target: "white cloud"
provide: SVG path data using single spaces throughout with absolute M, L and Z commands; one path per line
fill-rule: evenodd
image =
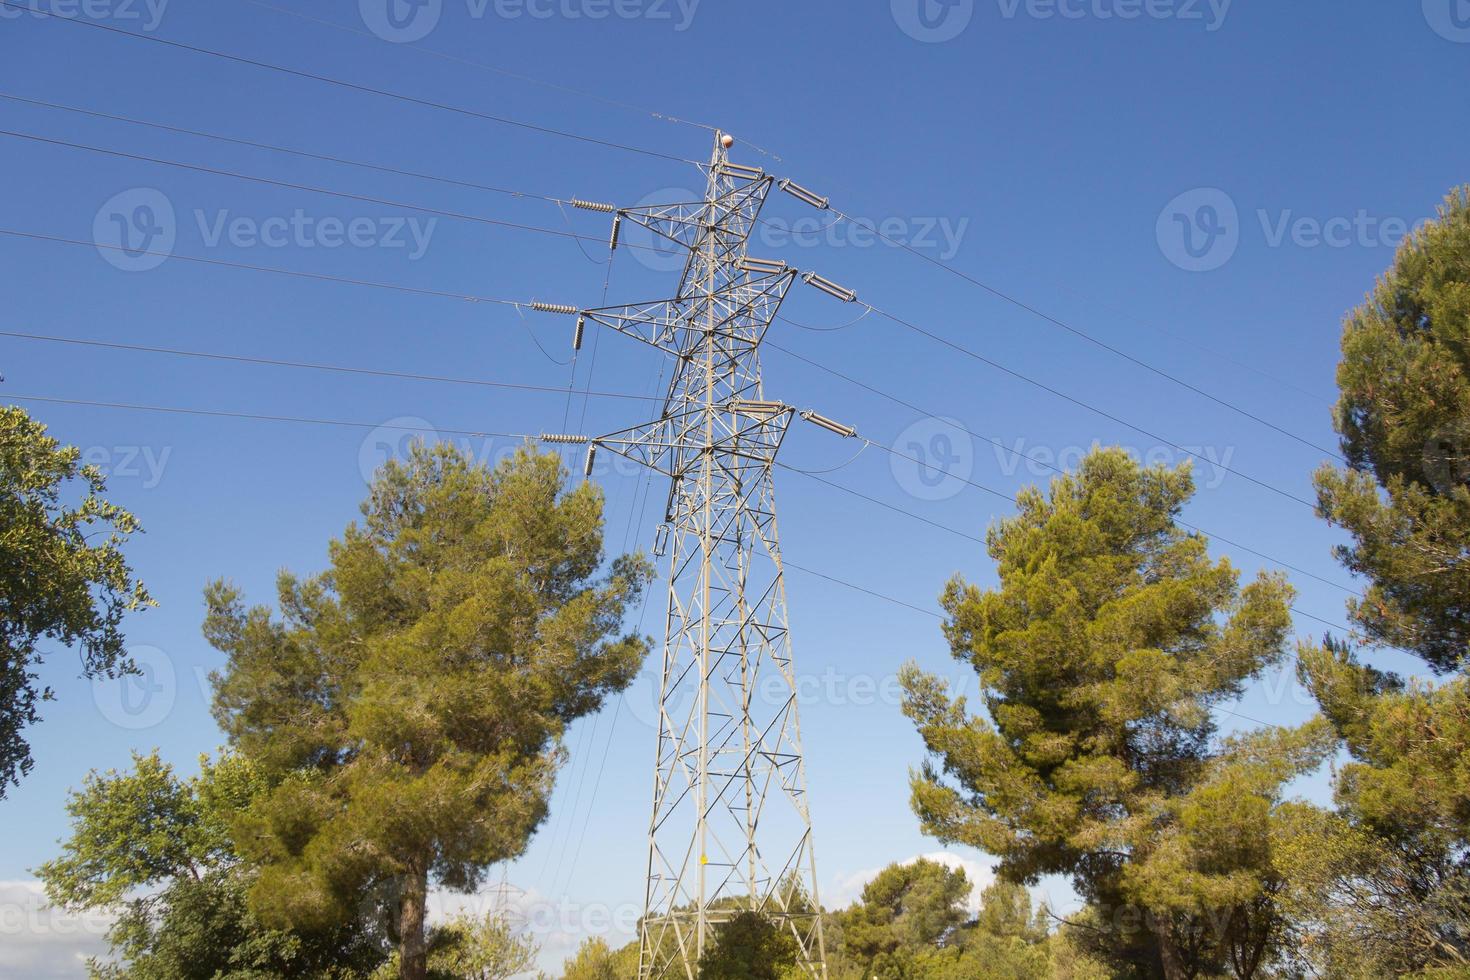
M 111 917 L 92 913 L 74 914 L 52 907 L 47 901 L 39 881 L 0 881 L 0 977 L 24 977 L 30 980 L 81 980 L 87 976 L 86 962 L 89 957 L 105 957 L 108 951 L 105 933 L 111 922 Z

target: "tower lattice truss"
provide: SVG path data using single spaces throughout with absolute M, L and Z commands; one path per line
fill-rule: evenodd
M 588 320 L 655 346 L 674 362 L 661 419 L 592 440 L 593 445 L 632 458 L 670 477 L 671 486 L 655 552 L 668 557 L 669 583 L 640 967 L 643 978 L 695 977 L 697 963 L 721 924 L 742 911 L 755 910 L 797 942 L 800 964 L 814 977 L 826 976 L 823 937 L 772 474 L 775 458 L 796 410 L 763 396 L 759 347 L 798 271 L 781 262 L 749 257 L 746 244 L 775 180 L 761 170 L 730 163 L 725 140 L 717 136 L 703 201 L 619 210 L 613 228 L 629 220 L 689 252 L 673 299 L 578 311 L 577 339 Z

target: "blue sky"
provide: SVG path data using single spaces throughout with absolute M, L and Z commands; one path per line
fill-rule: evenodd
M 871 315 L 840 330 L 805 329 L 778 323 L 765 364 L 769 395 L 837 417 L 880 444 L 943 462 L 944 481 L 875 449 L 823 477 L 963 532 L 955 535 L 785 471 L 778 475 L 783 545 L 793 563 L 929 609 L 955 571 L 989 584 L 995 578 L 980 545 L 967 537 L 1008 511 L 962 478 L 1013 493 L 1097 442 L 1123 444 L 1154 460 L 1197 454 L 1198 493 L 1185 518 L 1242 545 L 1337 583 L 1350 584 L 1328 551 L 1338 538 L 1290 496 L 1309 498 L 1311 473 L 1335 444 L 1329 414 L 1341 314 L 1363 297 L 1404 229 L 1431 214 L 1449 187 L 1467 179 L 1470 4 L 1207 0 L 441 0 L 388 19 L 383 1 L 97 0 L 56 4 L 53 20 L 0 9 L 0 92 L 507 189 L 625 204 L 674 199 L 701 185 L 691 165 L 521 129 L 66 23 L 85 20 L 678 157 L 708 156 L 710 132 L 662 116 L 722 126 L 741 140 L 732 154 L 825 195 L 918 251 L 1300 436 L 1280 434 L 1089 343 L 1000 297 L 779 194 L 753 250 L 853 286 L 863 299 L 1137 427 L 1129 428 Z M 490 298 L 598 306 L 607 273 L 604 217 L 528 198 L 374 172 L 0 99 L 0 129 L 369 197 L 379 204 L 0 135 L 8 177 L 0 227 L 82 245 L 0 235 L 0 261 L 8 272 L 2 331 L 545 386 L 566 386 L 570 332 L 566 321 L 513 307 L 186 261 L 188 256 Z M 368 474 L 412 429 L 455 439 L 487 459 L 509 451 L 516 441 L 473 432 L 615 431 L 646 416 L 646 404 L 622 400 L 302 370 L 0 337 L 1 394 L 359 422 L 350 427 L 22 403 L 111 474 L 111 496 L 134 511 L 148 530 L 129 550 L 160 606 L 134 618 L 127 630 L 150 674 L 142 685 L 92 685 L 56 650 L 42 669 L 59 698 L 30 733 L 37 770 L 0 803 L 0 882 L 22 895 L 29 870 L 56 853 L 66 792 L 91 769 L 126 765 L 130 750 L 158 748 L 189 772 L 220 741 L 203 679 L 222 659 L 201 638 L 201 586 L 225 575 L 268 602 L 277 569 L 319 570 L 327 543 L 355 514 Z M 956 678 L 935 618 L 794 570 L 789 584 L 821 882 L 829 901 L 889 861 L 939 849 L 921 835 L 907 804 L 906 775 L 922 748 L 892 696 L 896 669 L 909 658 Z M 549 822 L 523 859 L 497 872 L 539 909 L 550 960 L 578 937 L 626 920 L 640 899 L 654 730 L 648 681 L 579 725 Z M 603 467 L 611 549 L 649 547 L 662 488 L 632 471 Z M 606 335 L 577 364 L 577 387 L 648 394 L 659 366 L 653 351 Z M 619 249 L 607 283 L 609 303 L 663 297 L 674 277 L 634 249 Z M 73 950 L 91 943 L 50 922 L 24 935 L 28 969 L 81 976 Z M 1288 671 L 1271 675 L 1237 706 L 1242 716 L 1299 721 L 1310 712 Z M 809 427 L 789 438 L 783 462 L 825 471 L 846 461 L 855 447 Z M 841 327 L 860 312 L 803 287 L 784 311 L 805 327 Z M 1293 572 L 1301 610 L 1341 622 L 1344 591 Z M 579 233 L 592 242 L 423 212 L 407 205 Z M 786 350 L 905 399 L 906 409 L 820 371 Z M 1214 544 L 1247 572 L 1276 565 L 1241 548 Z M 165 255 L 131 256 L 87 243 L 138 244 Z M 1317 622 L 1300 620 L 1302 636 L 1321 636 Z

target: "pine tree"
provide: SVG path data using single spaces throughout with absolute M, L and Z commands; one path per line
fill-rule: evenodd
M 1365 302 L 1346 319 L 1338 377 L 1341 395 L 1334 414 L 1348 468 L 1323 467 L 1317 474 L 1320 511 L 1325 518 L 1349 531 L 1354 542 L 1337 550 L 1346 567 L 1370 579 L 1364 599 L 1350 603 L 1350 613 L 1374 642 L 1413 651 L 1439 673 L 1460 669 L 1470 651 L 1470 190 L 1469 186 L 1450 195 L 1436 221 L 1425 226 L 1401 247 L 1391 268 Z
M 1470 576 L 1470 187 L 1451 194 L 1438 217 L 1401 246 L 1391 269 L 1344 325 L 1336 421 L 1348 468 L 1323 467 L 1317 474 L 1320 513 L 1353 538 L 1337 552 L 1346 567 L 1369 578 L 1363 599 L 1349 602 L 1349 613 L 1373 647 L 1398 647 L 1417 655 L 1443 682 L 1412 681 L 1366 664 L 1352 644 L 1341 638 L 1301 649 L 1300 672 L 1352 757 L 1336 780 L 1339 814 L 1302 823 L 1293 900 L 1308 923 L 1307 941 L 1323 961 L 1347 975 L 1373 975 L 1470 966 Z
M 911 665 L 904 671 L 905 705 L 933 758 L 912 779 L 913 805 L 927 834 L 997 854 L 1001 879 L 1026 885 L 1047 874 L 1066 874 L 1089 904 L 1096 949 L 1120 976 L 1183 978 L 1235 967 L 1240 976 L 1255 975 L 1250 963 L 1269 959 L 1283 929 L 1270 898 L 1279 884 L 1269 837 L 1284 782 L 1320 764 L 1330 742 L 1322 724 L 1298 730 L 1267 729 L 1220 743 L 1212 708 L 1237 697 L 1254 677 L 1283 658 L 1290 630 L 1291 587 L 1278 575 L 1262 574 L 1242 588 L 1229 561 L 1211 561 L 1202 536 L 1181 531 L 1174 518 L 1194 491 L 1189 469 L 1142 468 L 1123 451 L 1098 449 L 1087 456 L 1078 473 L 1053 480 L 1049 496 L 1032 487 L 1018 497 L 1019 513 L 992 526 L 986 542 L 999 571 L 1000 587 L 986 592 L 956 577 L 944 591 L 945 633 L 955 657 L 976 669 L 988 718 L 971 715 L 964 698 L 951 698 L 943 682 Z
M 261 869 L 250 900 L 266 920 L 300 927 L 384 913 L 384 929 L 397 938 L 403 978 L 423 980 L 427 969 L 426 897 L 431 883 L 458 890 L 475 889 L 489 865 L 519 856 L 545 816 L 566 726 L 630 684 L 648 649 L 643 637 L 616 634 L 625 611 L 651 573 L 642 558 L 616 558 L 602 579 L 602 497 L 590 482 L 568 491 L 557 457 L 523 449 L 491 472 L 449 446 L 416 447 L 405 464 L 390 463 L 378 476 L 358 522 L 329 547 L 330 570 L 303 581 L 283 572 L 279 582 L 279 621 L 265 608 L 245 609 L 236 589 L 219 582 L 209 587 L 206 635 L 230 660 L 216 680 L 216 716 L 236 747 L 271 783 L 231 828 L 242 852 Z

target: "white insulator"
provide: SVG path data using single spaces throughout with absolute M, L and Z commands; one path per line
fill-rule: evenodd
M 720 172 L 726 175 L 749 180 L 757 180 L 764 177 L 764 171 L 760 168 L 726 162 L 720 165 Z
M 666 554 L 670 529 L 670 525 L 666 523 L 661 523 L 656 529 L 653 553 L 656 556 L 661 557 Z
M 589 444 L 584 465 L 584 477 L 590 477 L 592 473 L 597 448 L 595 444 Z
M 856 292 L 840 285 L 815 273 L 807 273 L 803 278 L 808 284 L 844 302 L 855 302 L 857 297 Z
M 579 351 L 582 345 L 585 322 L 585 317 L 578 316 L 574 330 L 573 347 L 573 351 Z
M 815 208 L 825 210 L 829 205 L 829 199 L 818 195 L 788 179 L 782 179 L 778 185 L 781 190 Z
M 787 410 L 787 406 L 783 402 L 775 401 L 739 400 L 728 403 L 728 409 L 731 413 L 758 416 L 769 416 L 778 414 Z
M 586 444 L 590 439 L 583 435 L 544 433 L 541 436 L 541 441 L 546 443 L 561 444 Z
M 612 226 L 610 237 L 609 250 L 611 251 L 615 250 L 618 244 L 622 218 L 622 214 L 617 214 L 614 219 Z
M 856 429 L 821 415 L 813 411 L 802 411 L 801 418 L 845 438 L 851 438 L 856 437 L 857 433 Z
M 530 305 L 533 310 L 552 313 L 570 315 L 577 314 L 579 311 L 577 307 L 569 305 L 561 304 L 548 303 L 540 301 L 533 301 Z
M 745 257 L 740 260 L 739 266 L 743 271 L 768 274 L 776 274 L 787 270 L 787 264 L 782 260 L 773 260 Z
M 599 202 L 595 202 L 572 198 L 569 203 L 574 207 L 585 210 L 604 213 L 612 213 L 616 211 L 615 205 Z

